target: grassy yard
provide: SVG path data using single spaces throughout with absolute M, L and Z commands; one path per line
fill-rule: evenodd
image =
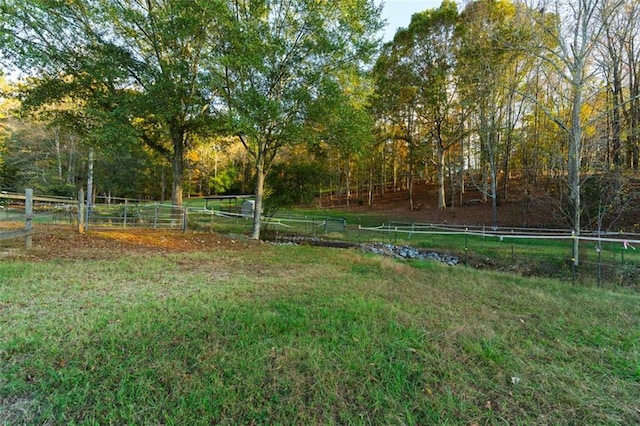
M 502 239 L 497 235 L 478 235 L 481 231 L 472 229 L 467 235 L 462 227 L 446 229 L 416 224 L 415 232 L 410 224 L 390 222 L 390 218 L 379 215 L 336 210 L 296 210 L 281 212 L 263 228 L 262 237 L 275 240 L 281 237 L 300 235 L 353 242 L 363 242 L 376 241 L 443 251 L 460 256 L 463 261 L 475 267 L 515 271 L 523 274 L 555 278 L 568 282 L 590 285 L 637 287 L 640 282 L 640 251 L 618 242 L 581 241 L 579 254 L 580 266 L 574 270 L 571 265 L 573 243 L 572 239 L 511 238 L 519 232 L 503 229 Z M 189 217 L 190 229 L 209 230 L 229 234 L 249 234 L 253 221 L 242 218 L 222 218 L 199 212 L 192 212 Z M 342 231 L 328 231 L 322 222 L 327 219 L 346 219 L 346 229 Z M 622 234 L 615 237 L 622 239 Z
M 638 424 L 640 420 L 640 295 L 629 291 L 609 291 L 544 280 L 423 262 L 405 263 L 348 250 L 255 243 L 198 252 L 132 255 L 114 260 L 0 260 L 0 424 L 422 424 Z

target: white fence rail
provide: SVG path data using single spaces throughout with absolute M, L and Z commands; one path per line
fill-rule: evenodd
M 383 233 L 405 234 L 409 238 L 416 235 L 465 235 L 486 238 L 496 238 L 501 241 L 509 239 L 572 240 L 588 241 L 606 243 L 621 243 L 628 246 L 640 244 L 640 235 L 636 233 L 624 234 L 609 232 L 601 232 L 599 237 L 597 231 L 585 231 L 580 235 L 561 229 L 554 230 L 548 229 L 518 228 L 487 229 L 476 227 L 468 227 L 462 228 L 458 226 L 430 224 L 395 225 L 391 223 L 375 227 L 367 227 L 359 226 L 360 231 Z M 606 237 L 612 235 L 618 236 L 618 238 Z

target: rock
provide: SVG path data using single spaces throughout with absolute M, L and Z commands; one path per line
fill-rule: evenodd
M 452 266 L 459 264 L 459 258 L 455 256 L 433 252 L 422 251 L 416 248 L 408 246 L 398 246 L 386 243 L 371 243 L 367 244 L 360 244 L 360 250 L 380 255 L 395 257 L 401 259 L 431 260 L 443 263 Z
M 394 257 L 400 259 L 432 260 L 452 266 L 458 265 L 460 261 L 457 256 L 422 250 L 411 246 L 399 246 L 388 243 L 363 243 L 359 244 L 348 242 L 328 240 L 324 240 L 316 237 L 288 236 L 282 236 L 276 239 L 275 244 L 284 245 L 294 245 L 303 244 L 328 247 L 343 248 L 357 247 L 362 251 L 384 256 Z

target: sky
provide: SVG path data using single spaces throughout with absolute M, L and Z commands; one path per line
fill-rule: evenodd
M 413 14 L 427 9 L 438 8 L 442 1 L 440 0 L 377 0 L 378 3 L 384 1 L 384 6 L 382 16 L 387 22 L 387 27 L 383 34 L 383 38 L 384 42 L 392 40 L 395 33 L 398 28 L 402 27 L 406 28 L 409 24 Z

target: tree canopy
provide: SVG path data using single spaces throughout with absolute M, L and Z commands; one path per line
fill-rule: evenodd
M 477 189 L 493 208 L 493 225 L 499 226 L 498 205 L 516 193 L 536 191 L 556 222 L 579 232 L 583 224 L 602 223 L 581 200 L 583 181 L 595 182 L 598 174 L 609 188 L 637 174 L 639 153 L 638 8 L 635 1 L 575 1 L 475 0 L 460 6 L 450 0 L 412 16 L 410 24 L 379 50 L 380 8 L 373 0 L 66 0 L 0 0 L 0 47 L 5 70 L 20 73 L 20 84 L 3 84 L 0 153 L 2 187 L 17 187 L 33 180 L 44 190 L 66 191 L 82 182 L 85 156 L 93 149 L 97 157 L 98 189 L 122 195 L 131 189 L 150 197 L 163 192 L 165 177 L 172 182 L 172 203 L 180 205 L 183 192 L 206 194 L 212 191 L 256 192 L 253 238 L 259 238 L 263 198 L 271 196 L 277 205 L 305 199 L 316 191 L 327 191 L 350 204 L 353 192 L 383 193 L 388 190 L 408 189 L 410 210 L 421 205 L 412 193 L 415 182 L 437 182 L 438 209 L 453 209 L 469 188 Z M 273 191 L 290 192 L 302 187 L 306 196 L 284 196 Z M 604 186 L 590 185 L 589 196 Z M 510 182 L 517 178 L 521 184 L 511 189 Z
M 255 162 L 256 185 L 255 190 L 256 200 L 254 217 L 253 238 L 259 238 L 265 179 L 277 155 L 283 147 L 305 140 L 306 123 L 313 106 L 320 102 L 330 102 L 336 92 L 325 89 L 340 83 L 340 77 L 350 73 L 358 73 L 375 52 L 376 46 L 375 34 L 380 27 L 379 18 L 380 9 L 371 1 L 356 0 L 319 1 L 315 0 L 281 0 L 269 1 L 236 2 L 231 9 L 232 18 L 224 32 L 230 34 L 223 52 L 223 66 L 220 70 L 224 88 L 224 108 L 227 113 L 227 123 L 232 132 L 238 136 Z
M 216 50 L 215 42 L 218 38 L 218 22 L 224 10 L 224 3 L 219 1 L 124 0 L 115 2 L 106 0 L 57 2 L 41 1 L 27 2 L 6 0 L 0 10 L 0 32 L 4 57 L 14 58 L 14 64 L 34 78 L 23 94 L 25 106 L 33 108 L 66 100 L 82 105 L 81 113 L 91 125 L 89 131 L 102 129 L 103 133 L 115 129 L 105 143 L 117 143 L 118 134 L 129 132 L 171 162 L 173 173 L 172 201 L 181 205 L 185 147 L 189 144 L 190 135 L 203 131 L 212 113 L 213 97 L 209 69 Z
M 203 0 L 79 0 L 63 2 L 5 0 L 0 9 L 0 40 L 5 58 L 34 78 L 23 93 L 24 106 L 32 108 L 69 100 L 83 106 L 79 112 L 89 124 L 88 133 L 118 128 L 118 134 L 130 133 L 168 160 L 172 166 L 174 204 L 181 205 L 186 151 L 199 135 L 230 134 L 240 139 L 255 162 L 257 209 L 260 213 L 265 176 L 280 148 L 303 139 L 302 131 L 309 107 L 327 96 L 321 92 L 326 83 L 345 73 L 360 71 L 375 52 L 380 10 L 371 0 L 318 1 L 314 0 L 245 1 Z M 254 235 L 259 235 L 260 218 L 257 214 Z M 111 132 L 109 144 L 119 136 Z

